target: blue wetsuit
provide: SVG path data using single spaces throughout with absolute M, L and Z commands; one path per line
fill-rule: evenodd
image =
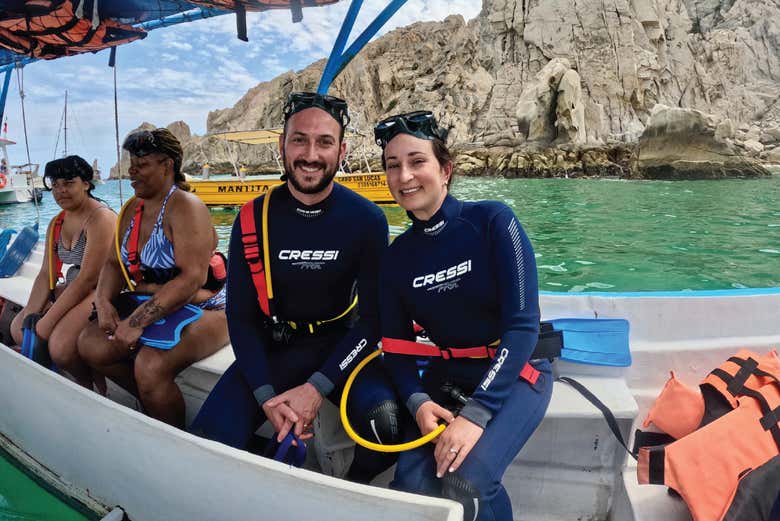
M 297 330 L 289 343 L 273 342 L 267 318 L 261 310 L 243 249 L 240 219 L 234 221 L 228 258 L 227 311 L 229 331 L 236 361 L 225 373 L 204 404 L 193 426 L 194 433 L 243 449 L 253 433 L 265 419 L 261 405 L 277 394 L 309 381 L 323 395 L 337 403 L 345 380 L 356 364 L 376 347 L 379 337 L 378 298 L 377 284 L 380 260 L 387 246 L 388 226 L 382 211 L 373 203 L 336 183 L 332 193 L 318 205 L 306 206 L 296 200 L 285 184 L 272 192 L 268 217 L 271 273 L 276 312 L 281 320 L 307 323 L 337 317 L 350 306 L 356 287 L 359 295 L 359 320 L 340 320 L 315 329 L 314 333 Z M 381 366 L 360 376 L 349 402 L 355 418 L 364 418 L 372 407 L 395 398 L 390 389 L 372 385 L 375 378 L 382 378 Z M 255 221 L 259 243 L 262 250 L 261 211 L 265 195 L 254 200 Z
M 433 448 L 430 444 L 400 455 L 393 487 L 403 490 L 448 497 L 461 501 L 466 509 L 464 519 L 512 520 L 510 500 L 501 483 L 502 475 L 544 416 L 552 391 L 551 369 L 548 360 L 531 360 L 532 365 L 541 373 L 534 385 L 517 377 L 529 359 L 537 342 L 540 315 L 535 260 L 531 244 L 510 208 L 499 202 L 461 202 L 448 194 L 439 211 L 428 221 L 419 221 L 410 213 L 412 227 L 394 241 L 386 255 L 380 278 L 382 337 L 414 341 L 413 320 L 424 328 L 432 342 L 441 347 L 481 347 L 500 339 L 495 359 L 433 359 L 421 379 L 413 356 L 386 354 L 384 360 L 399 393 L 413 417 L 422 402 L 432 399 L 443 406 L 448 402 L 440 388 L 445 381 L 458 387 L 470 398 L 459 414 L 484 428 L 484 432 L 459 469 L 440 480 L 436 478 Z M 416 423 L 405 429 L 404 436 L 408 439 L 420 436 Z

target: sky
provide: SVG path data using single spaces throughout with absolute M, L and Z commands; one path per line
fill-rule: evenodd
M 163 127 L 176 120 L 184 120 L 195 134 L 205 134 L 208 111 L 231 107 L 252 87 L 289 70 L 300 70 L 329 54 L 350 2 L 342 1 L 332 5 L 305 9 L 303 23 L 292 24 L 289 10 L 247 14 L 249 43 L 236 39 L 235 16 L 228 15 L 151 31 L 145 39 L 120 47 L 117 54 L 117 81 L 120 139 L 144 121 Z M 31 160 L 41 165 L 64 154 L 64 138 L 61 125 L 66 89 L 68 93 L 68 153 L 81 155 L 90 162 L 97 158 L 104 177 L 116 162 L 116 143 L 114 117 L 114 70 L 108 67 L 109 51 L 31 64 L 23 69 L 22 87 Z M 409 0 L 378 34 L 419 21 L 439 21 L 452 14 L 460 14 L 468 21 L 479 13 L 482 1 L 476 0 Z M 8 129 L 6 137 L 17 142 L 9 151 L 10 164 L 27 162 L 18 81 L 14 72 L 6 106 Z M 362 31 L 387 4 L 387 0 L 365 0 L 349 42 Z

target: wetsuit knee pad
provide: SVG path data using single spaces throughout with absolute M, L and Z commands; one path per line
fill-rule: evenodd
M 395 444 L 400 443 L 401 438 L 400 427 L 400 408 L 397 402 L 393 400 L 387 400 L 378 404 L 365 415 L 365 422 L 362 430 L 366 431 L 364 435 L 368 436 L 377 443 L 386 444 Z
M 456 472 L 446 472 L 442 479 L 442 497 L 457 501 L 463 505 L 464 509 L 464 520 L 471 520 L 476 519 L 480 508 L 480 493 L 472 483 L 464 478 Z

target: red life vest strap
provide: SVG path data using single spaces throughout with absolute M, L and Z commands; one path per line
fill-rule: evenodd
M 417 356 L 436 357 L 440 357 L 445 360 L 463 358 L 494 358 L 496 353 L 495 346 L 498 345 L 497 341 L 489 346 L 482 346 L 466 348 L 443 348 L 433 345 L 406 340 L 382 337 L 382 349 L 385 353 Z M 518 376 L 532 385 L 534 385 L 538 379 L 540 374 L 530 363 L 526 363 Z
M 57 274 L 54 280 L 54 284 L 63 277 L 62 271 L 61 271 L 63 263 L 58 254 L 58 244 L 61 236 L 61 232 L 65 216 L 65 211 L 63 210 L 56 217 L 52 230 L 52 238 L 50 254 L 53 262 L 53 273 Z M 55 288 L 50 287 L 50 291 Z
M 270 311 L 264 265 L 262 260 L 255 222 L 254 209 L 254 201 L 250 201 L 242 206 L 240 213 L 240 223 L 242 235 L 242 242 L 244 257 L 249 267 L 252 280 L 258 296 L 258 302 L 262 311 L 269 317 L 271 316 Z
M 129 266 L 128 269 L 130 275 L 134 282 L 137 284 L 143 281 L 143 276 L 140 267 L 140 256 L 138 250 L 141 223 L 144 204 L 144 200 L 140 200 L 136 206 L 133 221 L 133 225 L 127 245 L 127 254 Z
M 51 234 L 47 239 L 47 246 L 49 258 L 48 266 L 49 272 L 49 300 L 53 303 L 55 299 L 55 289 L 58 281 L 64 277 L 61 270 L 63 263 L 59 256 L 57 251 L 65 216 L 65 212 L 63 209 L 55 219 L 51 230 Z

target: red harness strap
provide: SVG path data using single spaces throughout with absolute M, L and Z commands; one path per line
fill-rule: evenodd
M 59 213 L 54 222 L 52 233 L 51 250 L 49 253 L 53 262 L 52 266 L 53 268 L 53 272 L 57 276 L 53 279 L 55 286 L 58 279 L 63 278 L 62 269 L 63 263 L 59 256 L 57 251 L 65 216 L 65 212 L 64 210 Z M 50 290 L 54 290 L 54 288 L 50 286 Z
M 240 213 L 240 220 L 244 257 L 249 267 L 252 280 L 258 296 L 258 302 L 263 313 L 270 317 L 270 311 L 264 265 L 262 261 L 254 214 L 254 201 L 250 201 L 242 206 Z
M 136 284 L 143 282 L 143 276 L 140 267 L 140 256 L 138 251 L 138 247 L 144 201 L 142 199 L 136 206 L 133 221 L 133 225 L 127 245 L 127 256 L 129 265 L 128 270 L 130 275 Z
M 482 346 L 466 348 L 443 348 L 433 345 L 406 340 L 382 337 L 382 349 L 385 353 L 431 357 L 440 357 L 446 360 L 462 358 L 494 358 L 496 354 L 496 349 L 492 346 Z M 518 376 L 532 385 L 534 385 L 538 379 L 540 374 L 530 363 L 526 363 Z

